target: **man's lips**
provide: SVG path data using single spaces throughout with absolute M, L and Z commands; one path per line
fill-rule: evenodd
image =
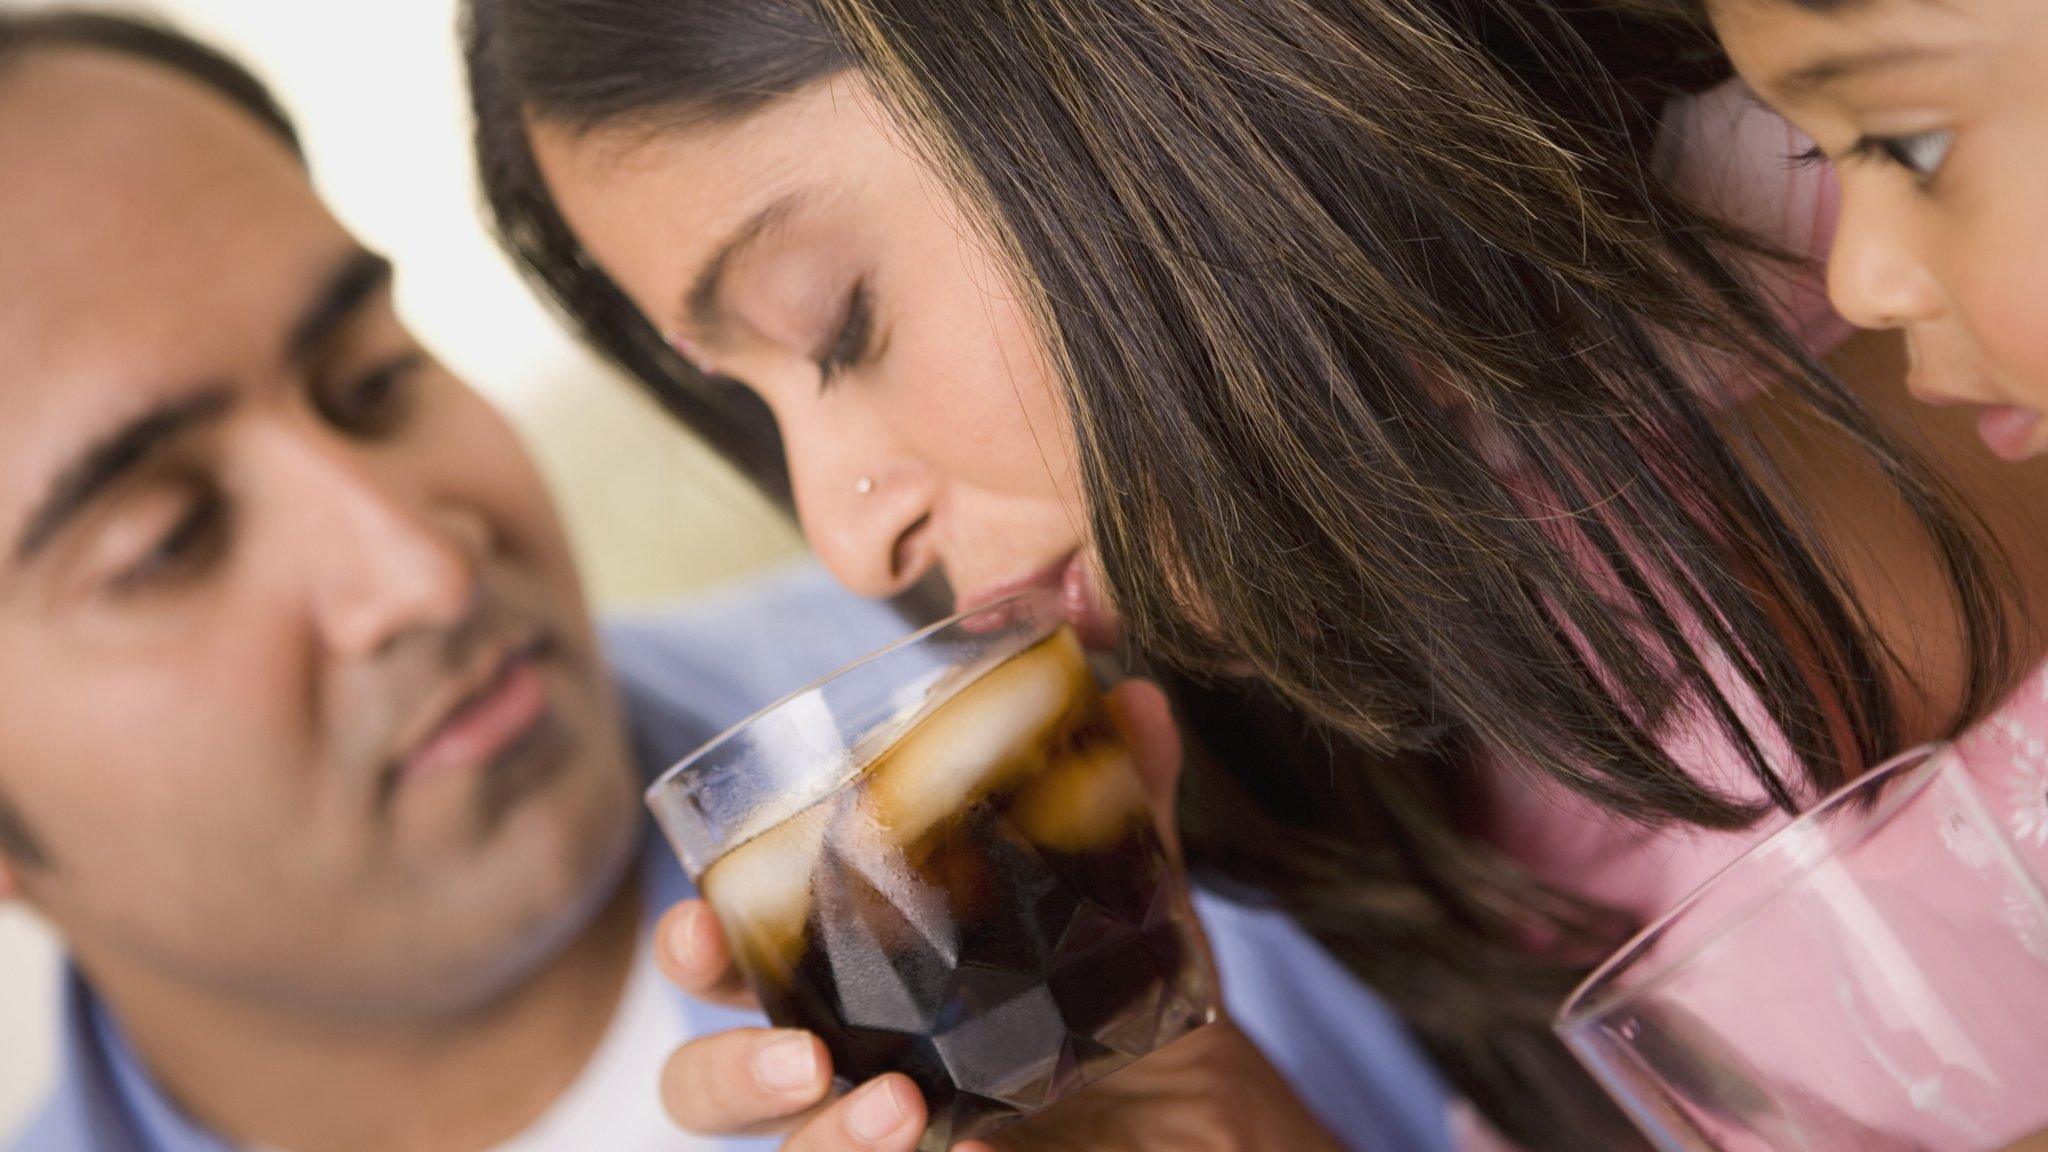
M 546 716 L 552 702 L 538 662 L 553 648 L 551 637 L 543 633 L 515 646 L 501 650 L 476 674 L 449 692 L 450 699 L 427 714 L 438 718 L 402 758 L 398 766 L 400 775 L 415 777 L 489 763 Z

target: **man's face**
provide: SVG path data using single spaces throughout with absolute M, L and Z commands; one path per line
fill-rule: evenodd
M 320 1011 L 388 1015 L 440 1010 L 496 993 L 579 929 L 629 861 L 638 829 L 636 787 L 567 548 L 538 478 L 507 427 L 474 393 L 432 363 L 393 316 L 387 273 L 327 214 L 284 144 L 231 104 L 172 72 L 108 55 L 55 51 L 13 63 L 0 78 L 0 588 L 0 797 L 38 850 L 0 860 L 0 883 L 52 919 L 88 972 L 127 972 Z

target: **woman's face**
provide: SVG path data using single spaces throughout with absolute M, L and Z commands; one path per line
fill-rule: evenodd
M 1059 588 L 1084 635 L 1101 644 L 1114 637 L 1089 558 L 1087 522 L 1069 419 L 1025 307 L 958 202 L 894 130 L 864 82 L 844 73 L 737 121 L 655 132 L 623 127 L 579 135 L 540 121 L 532 129 L 535 154 L 563 216 L 587 249 L 654 325 L 705 372 L 741 382 L 772 409 L 783 436 L 801 524 L 821 560 L 849 587 L 876 598 L 904 590 L 937 565 L 966 605 L 1028 584 Z
M 1844 201 L 1829 274 L 1830 295 L 1843 315 L 1863 327 L 1904 329 L 1913 355 L 1912 390 L 1929 402 L 1980 406 L 1979 433 L 1995 454 L 2016 461 L 2048 450 L 2048 327 L 2040 314 L 2048 293 L 2048 147 L 2048 4 L 2035 0 L 1862 0 L 1815 13 L 1785 0 L 1714 0 L 1712 16 L 1733 60 L 1755 89 L 1814 139 L 1839 171 Z

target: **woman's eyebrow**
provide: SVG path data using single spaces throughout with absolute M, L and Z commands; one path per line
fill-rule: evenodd
M 721 320 L 723 281 L 728 268 L 768 231 L 794 214 L 805 201 L 799 193 L 788 193 L 769 203 L 732 231 L 715 249 L 714 253 L 694 278 L 684 300 L 683 316 L 688 330 L 701 333 L 716 330 Z

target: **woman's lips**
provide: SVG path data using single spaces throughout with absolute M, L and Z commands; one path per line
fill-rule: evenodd
M 1978 416 L 1977 428 L 1979 436 L 1993 454 L 2006 461 L 2017 462 L 2027 459 L 2034 453 L 2042 413 L 2032 409 L 2011 405 L 1998 405 L 1983 409 Z
M 1121 622 L 1103 597 L 1086 554 L 1078 551 L 1030 574 L 986 586 L 957 600 L 957 611 L 968 612 L 1025 591 L 1036 590 L 1055 595 L 1062 615 L 1086 648 L 1106 651 L 1115 648 L 1122 636 Z

